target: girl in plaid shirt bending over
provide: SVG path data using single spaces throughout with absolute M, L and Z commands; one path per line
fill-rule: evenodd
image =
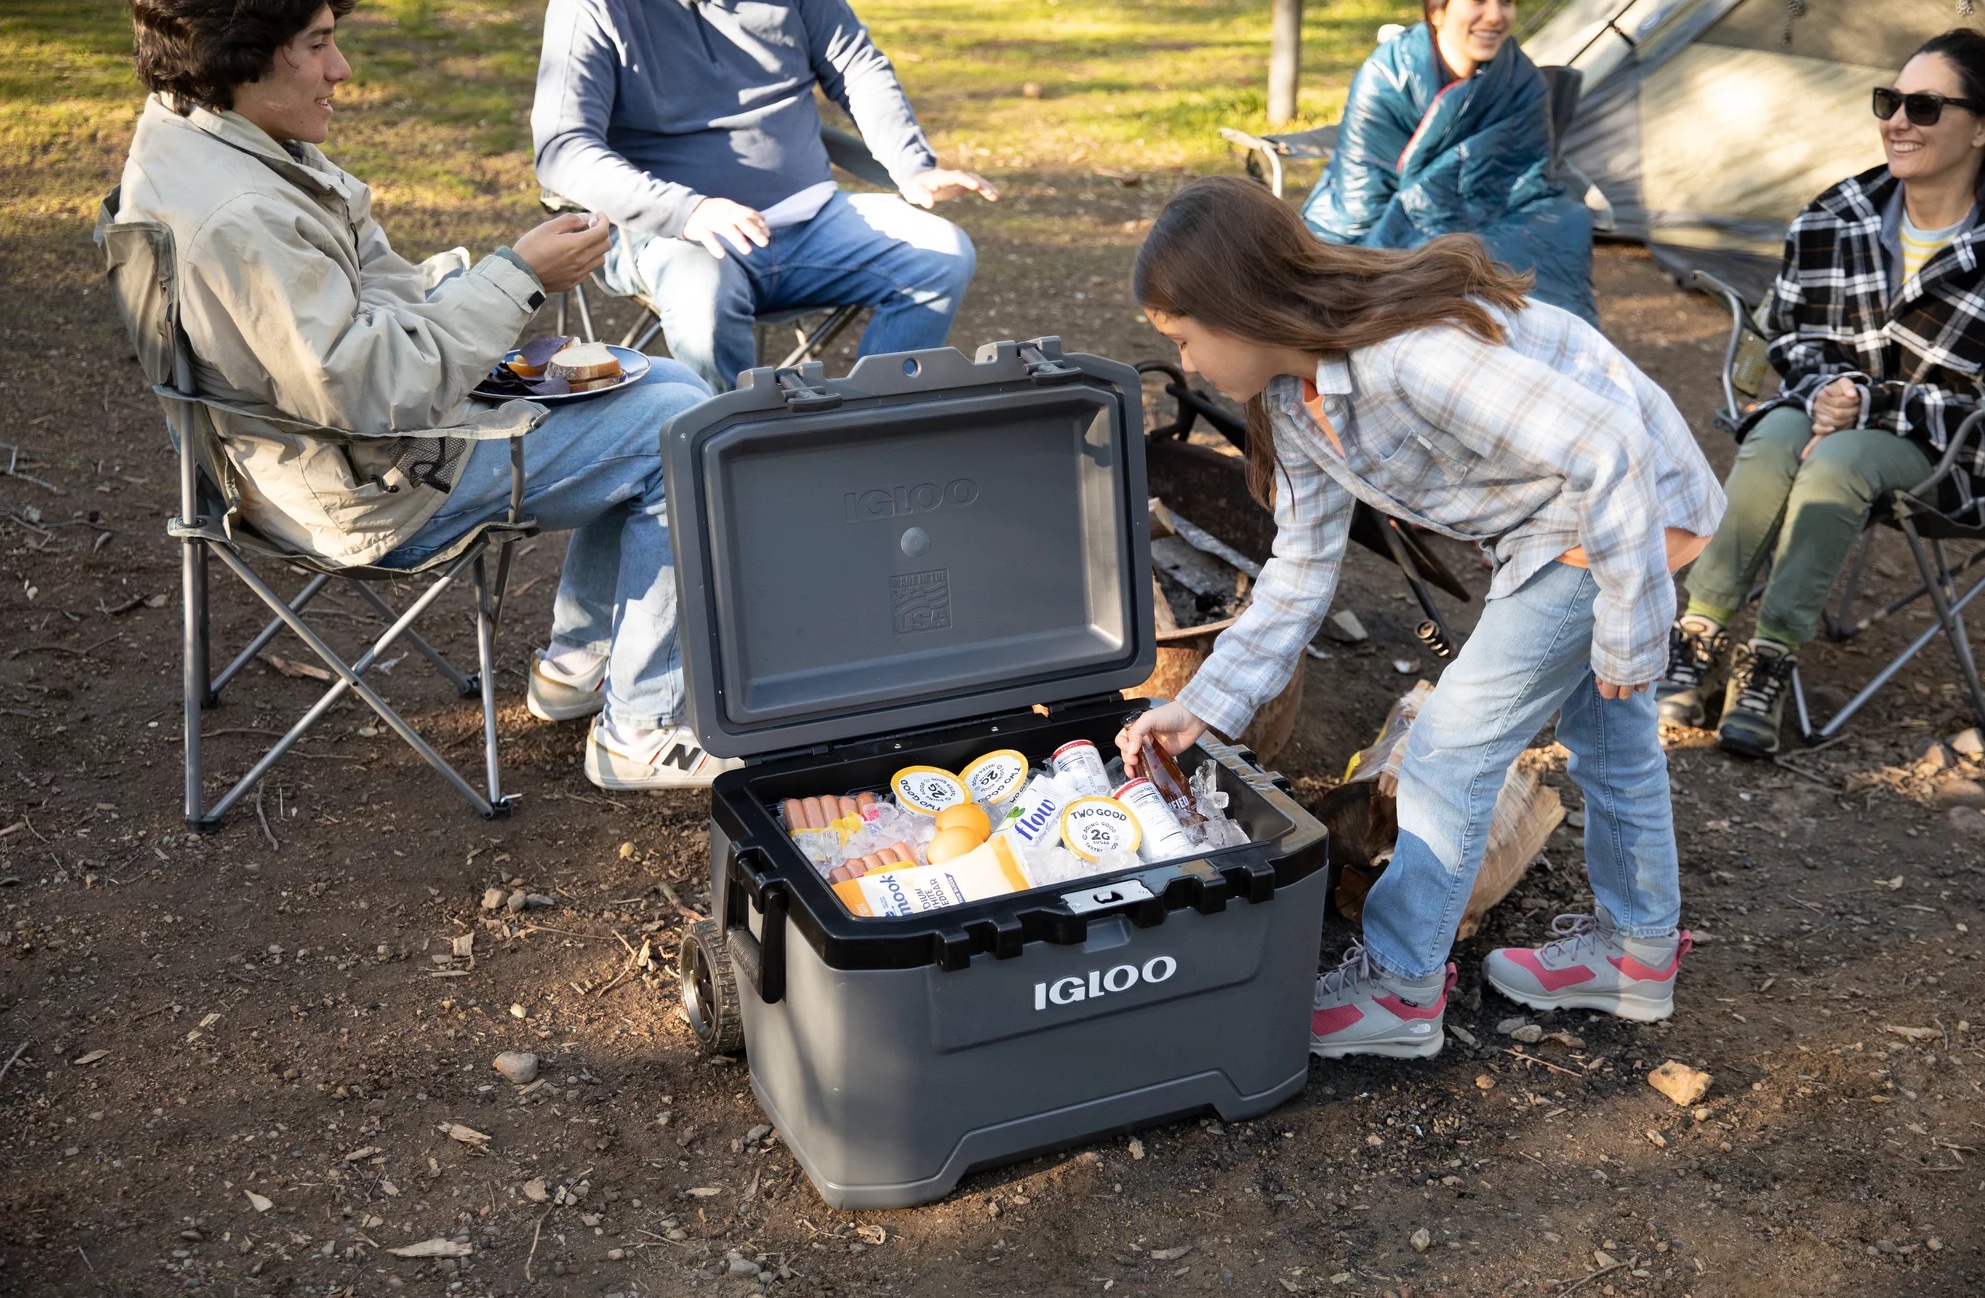
M 1441 1048 L 1451 946 L 1485 849 L 1494 803 L 1512 761 L 1553 716 L 1586 805 L 1587 864 L 1596 913 L 1558 918 L 1552 944 L 1491 952 L 1483 972 L 1504 995 L 1537 1008 L 1587 1007 L 1645 1021 L 1668 1017 L 1687 934 L 1678 930 L 1680 895 L 1667 773 L 1650 686 L 1662 673 L 1675 599 L 1672 570 L 1694 557 L 1721 517 L 1724 497 L 1674 404 L 1596 330 L 1568 312 L 1525 298 L 1530 279 L 1495 265 L 1472 235 L 1445 236 L 1411 252 L 1320 244 L 1282 203 L 1254 182 L 1230 177 L 1193 181 L 1166 206 L 1137 258 L 1134 291 L 1156 327 L 1179 346 L 1182 364 L 1248 407 L 1249 486 L 1276 516 L 1275 551 L 1255 584 L 1253 600 L 1176 701 L 1146 712 L 1118 738 L 1130 769 L 1145 734 L 1179 752 L 1209 727 L 1234 735 L 1287 681 L 1330 607 L 1355 498 L 1386 514 L 1486 548 L 1497 568 L 1479 624 L 1414 722 L 1398 781 L 1398 848 L 1364 905 L 1364 940 L 1316 984 L 1311 1049 L 1319 1055 L 1431 1056 Z

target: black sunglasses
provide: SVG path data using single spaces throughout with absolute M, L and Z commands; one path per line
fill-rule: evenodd
M 1940 119 L 1944 107 L 1953 106 L 1976 112 L 1985 111 L 1978 102 L 1969 99 L 1949 97 L 1933 92 L 1904 93 L 1892 87 L 1878 87 L 1872 91 L 1872 104 L 1874 115 L 1882 121 L 1889 121 L 1900 108 L 1911 124 L 1926 127 L 1935 125 Z

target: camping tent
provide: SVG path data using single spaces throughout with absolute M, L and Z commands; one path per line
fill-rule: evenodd
M 1542 23 L 1521 42 L 1537 65 L 1568 64 L 1584 73 L 1584 96 L 1565 142 L 1565 159 L 1597 189 L 1586 200 L 1616 236 L 1645 240 L 1658 260 L 1679 276 L 1696 267 L 1709 268 L 1760 294 L 1777 266 L 1788 221 L 1825 187 L 1883 161 L 1878 132 L 1868 106 L 1870 88 L 1889 83 L 1910 53 L 1927 38 L 1956 25 L 1980 26 L 1965 0 L 1563 0 L 1545 6 Z

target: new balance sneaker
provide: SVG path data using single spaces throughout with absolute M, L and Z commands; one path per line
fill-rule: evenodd
M 1724 751 L 1751 758 L 1768 758 L 1779 751 L 1783 715 L 1797 661 L 1797 653 L 1773 641 L 1755 638 L 1736 649 L 1717 734 L 1719 747 Z
M 604 707 L 607 660 L 606 655 L 596 655 L 589 669 L 576 674 L 566 672 L 558 664 L 541 656 L 534 657 L 527 692 L 527 710 L 538 719 L 556 722 L 588 718 L 599 713 Z
M 585 756 L 585 776 L 598 787 L 610 790 L 675 790 L 708 788 L 719 773 L 743 766 L 740 759 L 719 759 L 706 752 L 689 729 L 678 727 L 621 735 L 602 717 L 593 721 Z
M 1726 630 L 1703 616 L 1684 616 L 1671 627 L 1668 666 L 1655 688 L 1661 721 L 1698 728 L 1706 721 L 1708 701 L 1722 688 L 1727 671 L 1730 639 Z
M 1509 999 L 1536 1009 L 1590 1009 L 1645 1023 L 1665 1019 L 1673 1013 L 1673 993 L 1680 960 L 1692 947 L 1692 936 L 1685 930 L 1666 938 L 1638 938 L 1621 935 L 1602 908 L 1598 915 L 1560 914 L 1552 924 L 1558 940 L 1538 948 L 1499 948 L 1487 955 L 1482 969 L 1488 982 Z
M 1456 980 L 1455 966 L 1450 963 L 1443 973 L 1422 980 L 1395 979 L 1372 964 L 1362 943 L 1353 943 L 1339 968 L 1318 978 L 1313 1002 L 1311 1053 L 1325 1059 L 1365 1054 L 1397 1058 L 1426 1058 L 1438 1054 L 1444 1045 L 1443 1019 L 1446 999 Z

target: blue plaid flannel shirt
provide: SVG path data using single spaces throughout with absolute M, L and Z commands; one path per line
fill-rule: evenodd
M 1667 666 L 1667 632 L 1675 614 L 1675 585 L 1667 564 L 1666 527 L 1711 536 L 1724 513 L 1724 494 L 1685 421 L 1669 397 L 1595 329 L 1566 311 L 1534 301 L 1515 315 L 1497 313 L 1508 331 L 1507 345 L 1490 344 L 1451 326 L 1419 329 L 1319 365 L 1315 385 L 1343 451 L 1333 448 L 1303 404 L 1300 379 L 1280 375 L 1265 392 L 1278 455 L 1274 552 L 1255 583 L 1251 605 L 1226 632 L 1178 700 L 1216 730 L 1235 735 L 1286 683 L 1331 606 L 1355 497 L 1384 513 L 1458 539 L 1484 544 L 1496 566 L 1488 597 L 1504 597 L 1572 547 L 1581 545 L 1598 586 L 1591 664 L 1600 679 L 1625 684 L 1653 682 Z

